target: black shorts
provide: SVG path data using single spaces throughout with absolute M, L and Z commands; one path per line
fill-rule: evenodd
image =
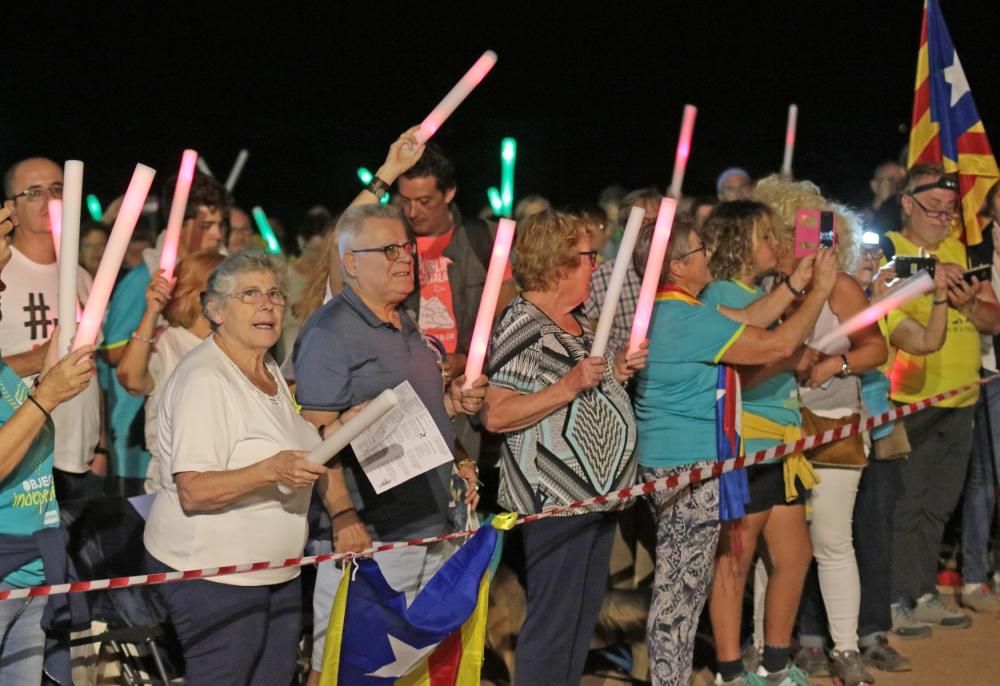
M 783 461 L 749 467 L 747 470 L 750 499 L 745 508 L 747 514 L 769 511 L 774 506 L 788 505 L 788 506 L 805 504 L 806 489 L 796 476 L 797 497 L 792 501 L 786 501 L 783 468 Z

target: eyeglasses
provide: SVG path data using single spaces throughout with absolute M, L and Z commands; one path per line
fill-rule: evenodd
M 231 297 L 239 299 L 243 304 L 254 305 L 258 305 L 262 303 L 265 297 L 272 305 L 284 305 L 286 302 L 286 295 L 281 291 L 277 289 L 272 289 L 266 292 L 256 288 L 249 288 L 230 294 Z
M 14 195 L 11 199 L 15 201 L 20 197 L 25 197 L 28 201 L 35 202 L 41 200 L 46 194 L 53 199 L 62 199 L 63 195 L 63 184 L 59 183 L 55 183 L 47 188 L 42 186 L 32 186 Z
M 590 251 L 579 251 L 579 256 L 589 256 L 591 265 L 591 267 L 596 267 L 597 263 L 598 253 L 595 249 Z
M 929 209 L 925 206 L 916 198 L 915 194 L 911 192 L 907 194 L 916 205 L 931 219 L 943 221 L 949 221 L 954 217 L 956 213 L 955 209 L 941 210 L 933 210 Z
M 707 255 L 707 246 L 703 241 L 700 246 L 697 248 L 686 252 L 677 257 L 678 260 L 687 258 L 687 257 L 697 253 L 702 252 Z
M 355 249 L 349 251 L 355 253 L 376 253 L 381 251 L 389 261 L 397 261 L 402 253 L 412 256 L 415 249 L 415 244 L 412 240 L 399 244 L 390 244 L 377 248 Z

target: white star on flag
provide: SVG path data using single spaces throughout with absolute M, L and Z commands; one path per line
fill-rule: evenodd
M 951 85 L 950 103 L 950 107 L 954 107 L 959 100 L 967 93 L 971 91 L 965 74 L 956 51 L 952 65 L 943 70 L 944 80 Z
M 376 671 L 365 676 L 388 678 L 398 678 L 407 674 L 421 660 L 436 649 L 440 643 L 435 643 L 420 649 L 413 647 L 391 635 L 387 635 L 395 661 L 381 667 Z

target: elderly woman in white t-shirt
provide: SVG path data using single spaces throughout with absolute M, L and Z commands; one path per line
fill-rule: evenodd
M 307 534 L 306 513 L 312 485 L 327 472 L 325 467 L 307 462 L 303 456 L 321 440 L 314 427 L 300 417 L 288 389 L 268 351 L 279 338 L 286 300 L 281 260 L 254 249 L 233 254 L 211 273 L 202 302 L 214 333 L 184 357 L 163 387 L 158 408 L 161 486 L 151 510 L 144 537 L 149 572 L 211 567 L 244 562 L 284 559 L 301 555 Z M 301 596 L 297 567 L 170 584 L 159 587 L 184 650 L 187 684 L 287 684 L 294 674 L 301 619 Z M 296 487 L 289 496 L 279 492 L 278 483 Z
M 161 489 L 159 458 L 160 452 L 157 437 L 157 413 L 160 395 L 166 381 L 183 356 L 199 345 L 211 332 L 211 325 L 202 310 L 200 295 L 206 288 L 209 275 L 226 257 L 214 251 L 200 251 L 187 256 L 177 264 L 176 278 L 169 282 L 160 270 L 153 276 L 146 290 L 146 309 L 124 352 L 116 370 L 119 381 L 131 395 L 145 396 L 145 438 L 150 457 L 144 486 L 147 493 L 153 493 Z M 167 321 L 168 327 L 158 327 L 161 315 Z

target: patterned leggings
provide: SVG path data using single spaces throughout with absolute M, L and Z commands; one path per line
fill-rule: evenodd
M 694 643 L 699 617 L 706 601 L 711 581 L 715 554 L 719 536 L 719 479 L 713 478 L 701 483 L 651 494 L 657 525 L 656 560 L 653 594 L 647 629 L 647 638 L 652 686 L 687 686 L 691 674 Z M 665 469 L 642 468 L 642 479 L 648 481 L 687 471 L 690 467 Z

